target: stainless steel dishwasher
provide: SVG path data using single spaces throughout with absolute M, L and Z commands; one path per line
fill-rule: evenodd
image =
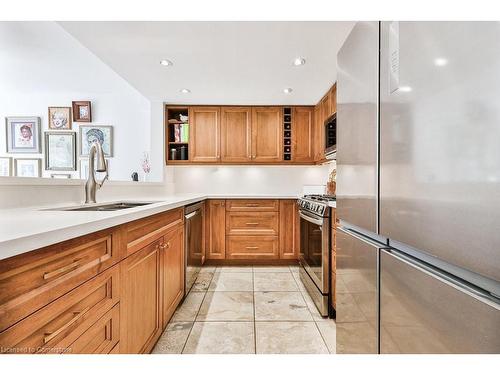
M 204 260 L 203 243 L 203 229 L 204 217 L 203 202 L 198 202 L 185 207 L 185 294 L 187 294 L 193 285 L 199 273 Z

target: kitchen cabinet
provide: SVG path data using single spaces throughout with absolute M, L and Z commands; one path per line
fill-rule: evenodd
M 273 199 L 265 199 L 261 200 L 253 199 L 230 199 L 226 201 L 227 211 L 250 212 L 264 212 L 273 211 L 277 212 L 279 209 L 279 200 Z
M 332 208 L 331 213 L 332 211 L 331 218 L 331 292 L 332 296 L 331 301 L 333 309 L 336 309 L 336 234 L 337 222 L 336 209 Z
M 247 212 L 226 212 L 226 235 L 278 235 L 279 221 L 279 212 Z
M 207 241 L 206 245 L 206 249 L 208 249 L 207 259 L 225 259 L 226 254 L 225 243 L 225 227 L 226 213 L 225 200 L 209 200 L 207 207 L 208 214 L 207 215 L 207 233 L 206 237 Z
M 251 107 L 221 107 L 221 137 L 220 141 L 221 147 L 221 161 L 230 163 L 235 162 L 250 162 L 252 158 L 252 136 Z
M 161 252 L 161 267 L 162 289 L 162 325 L 164 329 L 184 295 L 184 229 L 182 225 L 178 225 L 164 236 L 163 241 L 160 246 Z
M 293 148 L 292 155 L 292 160 L 296 162 L 311 162 L 314 160 L 313 149 L 313 137 L 314 115 L 314 109 L 311 107 L 294 107 L 292 117 L 292 144 Z
M 227 253 L 226 259 L 256 260 L 275 259 L 279 259 L 278 240 L 276 236 L 227 236 Z
M 295 200 L 280 200 L 279 217 L 279 237 L 280 259 L 298 259 L 299 245 L 300 240 L 299 233 L 300 223 L 299 219 L 297 201 Z
M 196 106 L 189 109 L 190 133 L 190 161 L 197 163 L 215 163 L 220 161 L 220 129 L 221 125 L 220 118 L 220 107 L 200 107 Z
M 336 101 L 337 95 L 337 84 L 335 83 L 330 90 L 330 96 L 329 94 L 330 104 L 330 112 L 328 117 L 333 116 L 331 115 L 336 114 L 337 110 L 337 99 Z
M 150 351 L 161 333 L 162 325 L 162 316 L 160 286 L 160 268 L 162 239 L 158 239 L 130 256 L 121 263 L 121 277 L 122 287 L 120 317 L 120 349 L 122 353 L 144 353 Z
M 282 123 L 283 125 L 282 116 L 282 107 L 252 107 L 252 160 L 255 162 L 262 162 L 269 163 L 282 161 Z

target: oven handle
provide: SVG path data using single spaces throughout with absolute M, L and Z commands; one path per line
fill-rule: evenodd
M 306 215 L 301 212 L 299 212 L 300 217 L 304 219 L 305 220 L 320 226 L 323 226 L 323 220 L 313 218 L 313 217 Z

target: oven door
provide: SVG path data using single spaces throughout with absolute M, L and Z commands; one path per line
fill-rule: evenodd
M 318 289 L 324 294 L 328 294 L 329 290 L 329 226 L 329 219 L 316 216 L 300 211 L 300 262 Z

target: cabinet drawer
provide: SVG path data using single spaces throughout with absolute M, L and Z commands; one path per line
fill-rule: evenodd
M 279 259 L 278 244 L 278 236 L 228 236 L 226 242 L 226 259 Z
M 278 235 L 279 217 L 278 212 L 226 212 L 226 235 L 272 235 L 270 236 Z
M 127 248 L 127 256 L 142 248 L 152 242 L 163 236 L 168 230 L 178 224 L 183 223 L 184 219 L 184 212 L 183 208 L 179 208 L 138 220 L 125 224 L 125 233 Z
M 98 274 L 120 260 L 120 240 L 119 231 L 106 230 L 54 245 L 35 251 L 0 261 L 0 332 L 42 307 Z
M 0 334 L 0 347 L 10 352 L 26 353 L 41 352 L 62 352 L 105 313 L 118 303 L 120 295 L 120 280 L 119 266 L 116 265 L 29 316 L 11 327 Z
M 279 205 L 279 201 L 271 199 L 260 200 L 254 199 L 236 199 L 232 200 L 226 200 L 226 210 L 229 211 L 278 211 Z
M 92 326 L 79 337 L 68 349 L 65 353 L 72 354 L 100 354 L 117 353 L 119 338 L 119 310 L 120 304 L 118 304 L 106 313 Z

